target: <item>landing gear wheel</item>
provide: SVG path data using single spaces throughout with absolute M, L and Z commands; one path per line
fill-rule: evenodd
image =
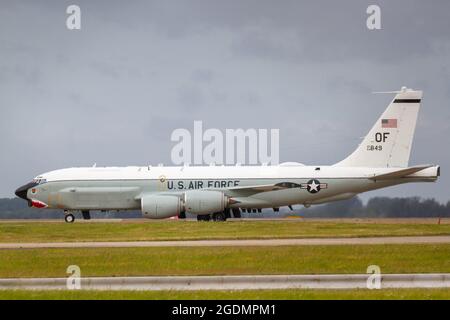
M 210 221 L 211 217 L 208 213 L 207 215 L 197 215 L 197 221 Z
M 213 214 L 213 220 L 216 221 L 226 221 L 226 216 L 224 212 L 218 212 Z
M 233 208 L 232 211 L 234 218 L 241 218 L 241 212 L 239 208 Z
M 65 222 L 68 223 L 73 223 L 75 220 L 75 218 L 73 214 L 66 214 L 64 220 L 65 218 Z

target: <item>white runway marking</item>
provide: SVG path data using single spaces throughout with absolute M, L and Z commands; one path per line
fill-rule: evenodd
M 400 237 L 378 237 L 356 238 L 314 238 L 292 239 L 265 239 L 231 240 L 188 240 L 166 241 L 133 241 L 111 242 L 68 242 L 28 243 L 0 243 L 0 249 L 23 249 L 46 248 L 112 248 L 135 247 L 184 247 L 225 246 L 282 246 L 305 245 L 363 245 L 386 244 L 446 244 L 450 243 L 450 236 L 404 236 Z
M 86 290 L 245 290 L 268 289 L 348 289 L 367 288 L 368 274 L 339 274 L 335 275 L 257 275 L 235 276 L 162 276 L 150 277 L 101 277 L 81 278 L 81 289 Z M 381 276 L 381 289 L 386 288 L 450 288 L 450 274 L 387 274 Z M 0 290 L 22 289 L 31 290 L 62 290 L 66 289 L 67 278 L 22 278 L 18 279 L 0 279 Z

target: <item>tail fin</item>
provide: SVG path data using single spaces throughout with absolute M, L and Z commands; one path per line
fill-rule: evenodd
M 422 91 L 416 91 L 403 87 L 401 91 L 397 92 L 395 97 L 355 151 L 335 166 L 360 167 L 407 167 L 408 165 L 415 127 L 422 97 Z

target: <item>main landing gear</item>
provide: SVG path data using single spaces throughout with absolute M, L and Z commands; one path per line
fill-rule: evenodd
M 221 221 L 225 221 L 229 218 L 241 218 L 241 210 L 238 208 L 234 208 L 232 209 L 228 208 L 224 210 L 224 211 L 211 214 L 201 215 L 197 215 L 197 221 L 209 221 L 211 220 L 220 222 Z
M 197 221 L 210 221 L 211 219 L 214 221 L 226 221 L 227 218 L 225 213 L 223 212 L 217 212 L 217 213 L 202 215 L 197 215 Z
M 209 214 L 205 214 L 207 215 L 197 215 L 197 221 L 210 221 L 211 219 L 211 215 Z
M 241 210 L 238 208 L 233 208 L 232 211 L 234 218 L 241 218 Z
M 227 217 L 225 212 L 217 212 L 212 215 L 213 220 L 216 221 L 220 222 L 228 220 L 227 219 Z

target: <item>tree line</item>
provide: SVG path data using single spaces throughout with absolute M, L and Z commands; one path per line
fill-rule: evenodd
M 317 217 L 330 218 L 334 217 L 345 218 L 356 218 L 360 217 L 379 218 L 388 218 L 393 217 L 397 218 L 432 217 L 450 217 L 450 201 L 445 204 L 440 203 L 434 199 L 423 199 L 419 197 L 389 198 L 391 197 L 377 197 L 371 198 L 365 205 L 358 196 L 348 200 L 329 203 L 319 206 L 306 209 L 302 209 L 297 212 L 299 215 L 307 217 Z
M 423 199 L 419 197 L 392 198 L 386 197 L 376 197 L 372 198 L 365 204 L 357 197 L 348 200 L 333 202 L 327 204 L 289 211 L 287 208 L 280 210 L 280 213 L 275 213 L 270 210 L 264 210 L 263 215 L 270 216 L 299 215 L 304 217 L 331 218 L 359 218 L 366 217 L 371 218 L 434 217 L 450 217 L 450 201 L 443 205 L 434 199 Z M 0 200 L 0 219 L 60 219 L 64 216 L 62 210 L 54 210 L 30 208 L 24 200 L 17 198 L 4 198 Z M 141 218 L 141 211 L 112 211 L 110 212 L 92 212 L 92 218 Z M 246 217 L 261 217 L 262 215 L 253 213 L 254 214 L 242 214 Z

